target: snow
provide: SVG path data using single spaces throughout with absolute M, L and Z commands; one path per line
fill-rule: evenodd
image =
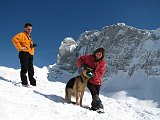
M 160 28 L 159 28 L 152 33 L 154 33 L 156 37 L 160 37 Z
M 147 42 L 146 40 L 143 44 L 145 45 L 143 45 L 143 49 L 147 50 L 146 51 L 159 50 L 160 42 L 160 41 L 147 40 Z
M 61 45 L 59 49 L 65 49 L 70 52 L 71 52 L 75 49 L 77 45 L 75 41 L 72 37 L 68 37 L 64 39 L 61 43 Z
M 109 80 L 103 84 L 101 91 L 100 97 L 104 105 L 105 114 L 100 114 L 96 112 L 88 110 L 89 109 L 78 107 L 80 106 L 65 103 L 64 98 L 64 91 L 67 80 L 68 80 L 75 75 L 62 70 L 58 68 L 56 64 L 48 67 L 39 68 L 35 66 L 35 77 L 37 80 L 37 86 L 35 87 L 31 86 L 30 88 L 21 87 L 19 74 L 20 70 L 16 70 L 11 68 L 4 67 L 0 67 L 0 101 L 0 112 L 1 120 L 63 120 L 110 120 L 160 120 L 160 110 L 158 106 L 160 102 L 160 98 L 156 92 L 160 88 L 160 84 L 159 79 L 153 76 L 148 77 L 141 71 L 135 72 L 131 78 L 125 73 L 120 71 L 119 73 L 111 78 L 108 78 Z M 83 100 L 83 106 L 90 106 L 91 100 L 91 96 L 87 88 Z M 56 74 L 58 70 L 60 74 Z M 54 76 L 48 76 L 52 74 Z
M 126 24 L 124 23 L 117 23 L 117 25 L 122 26 L 126 26 Z
M 118 33 L 115 38 L 120 35 L 124 35 L 126 31 L 127 30 L 119 30 Z

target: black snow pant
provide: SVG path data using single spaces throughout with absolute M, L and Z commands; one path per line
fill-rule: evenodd
M 21 52 L 23 51 L 19 52 L 19 56 L 21 67 L 20 75 L 22 83 L 22 85 L 28 85 L 27 76 L 26 75 L 28 71 L 28 77 L 31 85 L 36 86 L 36 81 L 33 76 L 34 76 L 33 60 L 33 55 L 31 55 L 27 52 Z
M 94 112 L 95 111 L 101 108 L 102 109 L 103 109 L 103 105 L 102 102 L 99 97 L 100 85 L 93 85 L 92 83 L 88 82 L 87 86 L 90 91 L 92 96 L 91 108 Z

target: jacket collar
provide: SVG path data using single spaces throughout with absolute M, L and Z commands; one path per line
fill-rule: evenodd
M 30 34 L 28 34 L 28 33 L 24 31 L 23 33 L 27 36 L 28 40 L 31 39 Z

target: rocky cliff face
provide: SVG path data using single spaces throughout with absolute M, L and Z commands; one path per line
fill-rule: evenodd
M 113 74 L 117 74 L 119 70 L 121 70 L 127 72 L 130 76 L 136 71 L 140 69 L 142 69 L 146 74 L 147 75 L 160 75 L 160 29 L 154 30 L 143 30 L 128 26 L 123 23 L 118 23 L 117 25 L 113 25 L 104 27 L 101 31 L 95 30 L 97 31 L 87 31 L 81 34 L 79 39 L 75 41 L 73 38 L 65 38 L 62 42 L 60 47 L 58 56 L 57 63 L 62 69 L 67 70 L 71 72 L 75 72 L 76 70 L 76 66 L 75 64 L 77 57 L 84 54 L 91 53 L 97 48 L 101 46 L 105 48 L 106 52 L 107 68 L 106 75 L 108 76 L 112 76 Z

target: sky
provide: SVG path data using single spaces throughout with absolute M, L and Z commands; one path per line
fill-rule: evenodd
M 0 3 L 0 57 L 0 66 L 12 67 L 17 69 L 20 68 L 20 65 L 18 57 L 18 53 L 14 46 L 12 42 L 12 37 L 18 33 L 23 31 L 23 27 L 25 23 L 30 22 L 33 26 L 33 30 L 31 34 L 32 39 L 38 45 L 35 49 L 34 61 L 34 65 L 41 67 L 51 65 L 56 63 L 58 51 L 62 41 L 67 37 L 71 37 L 78 40 L 80 34 L 86 31 L 91 30 L 101 30 L 105 26 L 107 26 L 119 23 L 124 23 L 131 26 L 141 29 L 147 29 L 152 30 L 160 28 L 160 16 L 158 12 L 160 11 L 160 6 L 159 8 L 160 0 L 13 0 L 1 0 Z

